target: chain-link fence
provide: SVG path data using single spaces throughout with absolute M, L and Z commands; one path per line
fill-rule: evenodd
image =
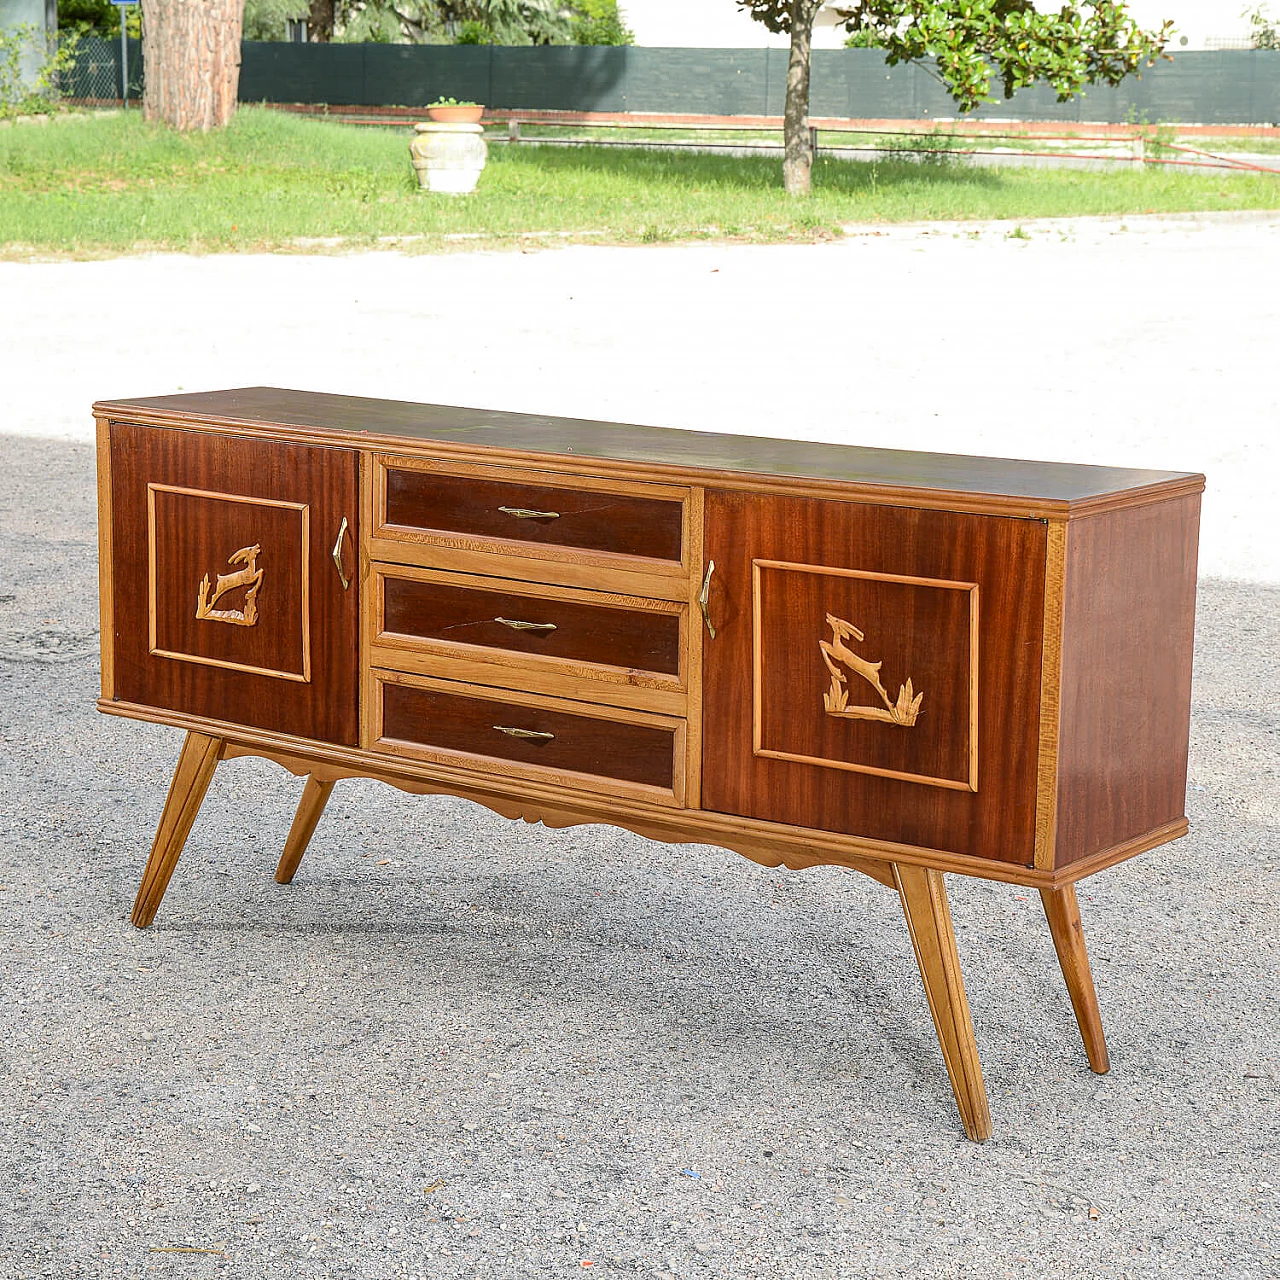
M 121 76 L 121 48 L 118 40 L 112 41 L 96 36 L 85 36 L 77 39 L 75 45 L 75 62 L 73 68 L 61 77 L 61 92 L 68 99 L 95 101 L 117 101 L 122 97 Z M 143 82 L 141 41 L 130 39 L 128 45 L 129 98 L 141 98 Z

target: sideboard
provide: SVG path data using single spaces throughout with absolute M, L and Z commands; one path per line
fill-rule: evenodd
M 846 866 L 898 892 L 965 1133 L 980 1142 L 992 1127 L 946 896 L 945 872 L 1038 889 L 1092 1069 L 1106 1072 L 1108 1059 L 1074 886 L 1078 880 L 1183 834 L 1201 475 L 843 447 L 262 388 L 98 402 L 103 711 L 187 731 L 132 914 L 136 926 L 151 924 L 219 761 L 241 755 L 266 757 L 306 780 L 275 878 L 291 881 L 337 780 L 372 776 L 407 791 L 468 797 L 507 817 L 550 825 L 609 823 L 659 841 L 719 845 L 770 867 Z

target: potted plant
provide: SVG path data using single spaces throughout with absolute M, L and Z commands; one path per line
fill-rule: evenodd
M 427 107 L 429 121 L 415 124 L 415 137 L 410 146 L 412 161 L 421 189 L 442 194 L 461 195 L 473 192 L 488 157 L 481 117 L 484 108 L 479 104 L 441 98 Z
M 429 120 L 436 123 L 469 124 L 479 124 L 482 118 L 484 107 L 480 104 L 470 101 L 460 101 L 452 97 L 442 97 L 426 107 Z

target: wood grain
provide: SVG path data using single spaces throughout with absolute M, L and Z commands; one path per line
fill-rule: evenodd
M 465 648 L 478 647 L 503 649 L 514 654 L 589 663 L 680 677 L 680 611 L 615 606 L 602 599 L 597 603 L 584 593 L 573 596 L 523 593 L 489 579 L 477 579 L 467 585 L 387 570 L 380 574 L 382 615 L 379 636 L 390 633 L 408 640 L 431 640 Z M 544 630 L 514 629 L 509 622 L 533 623 Z
M 992 1123 L 942 874 L 937 871 L 895 864 L 893 870 L 933 1021 L 966 1135 L 974 1142 L 985 1142 L 992 1135 Z
M 328 776 L 373 777 L 410 790 L 464 796 L 492 807 L 519 802 L 573 816 L 564 823 L 612 825 L 675 843 L 705 843 L 732 849 L 740 842 L 776 848 L 788 866 L 850 865 L 859 860 L 891 861 L 1033 888 L 1060 888 L 1183 836 L 1188 829 L 1185 817 L 1069 866 L 1048 871 L 931 848 L 674 806 L 672 794 L 657 789 L 565 777 L 562 784 L 574 789 L 570 795 L 547 773 L 500 762 L 486 770 L 483 761 L 397 750 L 395 743 L 368 750 L 332 745 L 122 701 L 99 700 L 99 712 L 191 731 L 222 733 L 232 744 L 226 754 L 303 757 Z M 407 679 L 402 673 L 370 672 L 370 680 Z M 678 745 L 684 722 L 672 720 Z
M 116 423 L 111 426 L 113 633 L 103 636 L 114 652 L 115 695 L 124 700 L 349 745 L 357 744 L 358 586 L 344 592 L 327 550 L 342 517 L 358 519 L 355 453 Z M 253 542 L 263 542 L 264 581 L 257 602 L 261 620 L 253 627 L 234 627 L 195 618 L 197 591 L 203 574 L 225 568 L 228 554 Z M 148 518 L 148 486 L 156 486 L 155 543 L 156 649 L 226 664 L 216 665 L 151 652 L 148 617 L 153 559 Z M 315 534 L 303 559 L 303 507 Z M 181 489 L 219 497 L 192 496 Z
M 753 492 L 789 492 L 862 501 L 1026 517 L 1058 517 L 1108 509 L 1203 489 L 1203 475 L 926 453 L 739 436 L 471 408 L 400 402 L 264 387 L 99 402 L 94 413 L 189 425 L 195 429 L 229 429 L 310 443 L 404 449 L 406 441 L 429 442 L 436 459 L 478 463 L 507 462 L 553 468 L 562 474 L 629 477 Z
M 513 541 L 678 562 L 682 559 L 683 510 L 680 502 L 603 491 L 472 476 L 458 476 L 388 465 L 386 474 L 385 525 L 402 529 L 435 530 Z M 520 518 L 510 513 L 517 508 L 547 511 L 548 518 Z
M 684 802 L 683 722 L 628 708 L 617 708 L 386 671 L 376 671 L 377 748 L 517 776 L 523 767 L 526 775 L 583 786 L 606 787 L 624 804 L 626 787 L 678 804 Z M 537 740 L 515 736 L 505 730 L 550 736 Z
M 223 738 L 191 731 L 185 739 L 170 786 L 163 812 L 132 910 L 132 923 L 138 927 L 148 927 L 153 921 L 205 796 L 225 746 Z
M 312 775 L 308 777 L 275 874 L 276 883 L 291 884 L 309 844 L 335 784 L 334 780 L 321 780 Z
M 1054 846 L 1057 818 L 1057 782 L 1062 660 L 1062 636 L 1066 554 L 1069 526 L 1063 522 L 1050 522 L 1047 527 L 1039 728 L 1034 866 L 1048 869 L 1054 865 Z
M 1043 522 L 782 498 L 768 499 L 715 491 L 707 494 L 705 555 L 717 562 L 715 597 L 718 636 L 704 650 L 704 747 L 702 804 L 716 811 L 1026 866 L 1033 860 L 1046 527 Z M 976 585 L 980 594 L 976 793 L 968 788 L 970 706 L 968 700 L 970 625 L 967 590 L 909 591 L 874 603 L 877 650 L 899 679 L 917 671 L 916 657 L 928 654 L 931 674 L 919 677 L 924 712 L 915 728 L 829 718 L 821 702 L 829 678 L 817 646 L 827 631 L 819 594 L 804 600 L 814 615 L 796 613 L 781 596 L 766 618 L 759 644 L 785 665 L 766 687 L 762 749 L 777 749 L 780 742 L 817 742 L 822 749 L 792 753 L 959 780 L 954 789 L 758 754 L 753 749 L 753 561 L 779 561 Z M 878 584 L 812 575 L 825 591 L 868 589 Z M 957 616 L 938 614 L 939 601 L 961 603 Z M 932 704 L 929 689 L 951 691 Z M 933 752 L 929 769 L 916 761 Z
M 1200 498 L 1193 496 L 1076 520 L 1069 530 L 1064 601 L 1055 866 L 1062 867 L 1184 817 L 1188 751 L 1198 529 Z
M 819 564 L 752 559 L 752 739 L 754 755 L 967 791 L 978 790 L 977 733 L 979 698 L 979 591 L 976 583 L 860 571 Z M 832 613 L 856 615 L 871 631 L 857 647 L 885 667 L 895 690 L 905 689 L 904 678 L 929 704 L 922 717 L 895 733 L 882 722 L 862 724 L 831 723 L 829 646 Z M 865 683 L 845 676 L 846 697 L 850 703 L 875 704 Z
M 109 424 L 104 418 L 97 418 L 96 425 L 97 498 L 97 533 L 99 565 L 100 669 L 100 689 L 102 698 L 115 697 L 114 644 L 114 582 L 113 515 L 110 436 Z
M 1061 968 L 1076 1017 L 1090 1066 L 1095 1073 L 1104 1074 L 1109 1071 L 1109 1058 L 1085 941 L 1076 891 L 1073 884 L 1054 890 L 1041 889 L 1040 894 Z

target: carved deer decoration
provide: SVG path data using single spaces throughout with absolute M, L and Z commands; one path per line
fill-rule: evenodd
M 241 626 L 254 626 L 258 616 L 256 600 L 263 578 L 263 570 L 257 567 L 256 560 L 261 550 L 259 543 L 236 551 L 228 559 L 228 563 L 244 565 L 242 569 L 226 575 L 218 575 L 210 595 L 210 576 L 206 573 L 200 585 L 196 610 L 196 619 L 218 621 Z M 248 586 L 243 608 L 239 610 L 214 608 L 229 591 Z
M 832 676 L 831 686 L 823 698 L 826 714 L 843 718 L 878 720 L 906 727 L 915 725 L 924 693 L 915 694 L 910 677 L 900 689 L 896 702 L 891 700 L 879 677 L 882 662 L 869 662 L 847 647 L 846 642 L 851 638 L 861 643 L 865 638 L 864 633 L 850 623 L 827 613 L 826 622 L 832 629 L 832 640 L 818 642 L 824 662 Z M 847 675 L 836 663 L 842 663 L 872 686 L 883 701 L 884 707 L 848 704 Z

